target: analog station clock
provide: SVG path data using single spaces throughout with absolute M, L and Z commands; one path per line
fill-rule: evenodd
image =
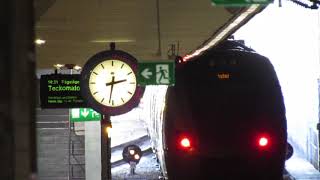
M 136 76 L 137 68 L 137 60 L 129 54 L 118 50 L 114 50 L 110 51 L 104 51 L 97 54 L 88 60 L 83 69 L 81 75 L 81 88 L 82 94 L 92 108 L 103 114 L 112 115 L 118 115 L 129 111 L 136 106 L 137 106 L 144 92 L 144 88 L 137 86 L 137 80 Z

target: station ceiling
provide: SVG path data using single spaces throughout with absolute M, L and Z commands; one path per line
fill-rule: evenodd
M 228 8 L 212 6 L 210 0 L 97 0 L 35 0 L 36 37 L 47 41 L 42 45 L 37 45 L 37 69 L 52 68 L 54 64 L 76 64 L 82 66 L 91 56 L 100 51 L 108 49 L 110 42 L 116 42 L 116 48 L 127 52 L 133 55 L 140 61 L 157 61 L 171 59 L 172 47 L 175 46 L 175 53 L 183 56 L 201 53 L 207 45 L 214 45 L 231 34 L 265 8 L 264 7 L 255 5 L 241 8 Z

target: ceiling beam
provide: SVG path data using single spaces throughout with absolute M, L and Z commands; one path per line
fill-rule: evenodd
M 36 22 L 39 21 L 40 17 L 47 12 L 47 10 L 57 1 L 55 0 L 34 0 L 35 14 L 34 12 L 35 16 L 35 20 Z

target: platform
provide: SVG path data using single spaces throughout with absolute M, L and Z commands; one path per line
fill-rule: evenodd
M 291 179 L 294 180 L 320 180 L 320 172 L 317 170 L 305 159 L 303 157 L 300 153 L 296 152 L 295 152 L 291 158 L 286 162 L 286 169 L 293 178 Z

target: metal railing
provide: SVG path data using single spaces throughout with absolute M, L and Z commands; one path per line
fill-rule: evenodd
M 85 179 L 85 153 L 84 136 L 77 135 L 75 132 L 75 128 L 74 123 L 69 121 L 69 132 L 68 151 L 68 165 L 69 169 L 68 174 L 68 179 L 70 180 L 81 179 Z

